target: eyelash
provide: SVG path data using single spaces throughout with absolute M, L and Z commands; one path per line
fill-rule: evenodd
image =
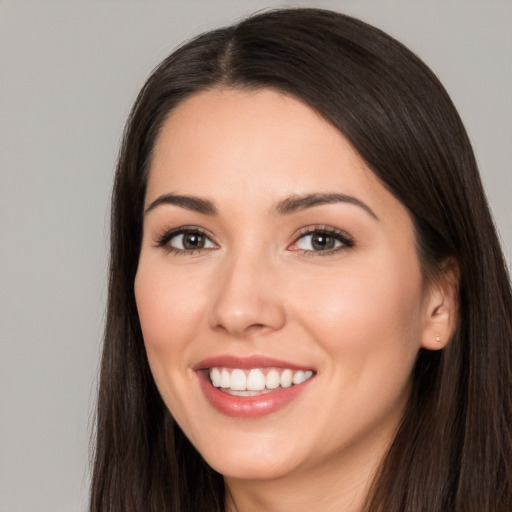
M 196 226 L 185 226 L 165 231 L 157 238 L 155 246 L 157 247 L 164 248 L 169 254 L 193 256 L 194 255 L 198 255 L 204 251 L 210 250 L 210 248 L 188 249 L 181 249 L 173 247 L 168 243 L 176 236 L 190 234 L 198 234 L 211 241 L 212 237 L 211 235 L 202 229 Z
M 352 248 L 355 244 L 354 239 L 346 232 L 330 226 L 320 225 L 307 227 L 300 230 L 288 248 L 292 247 L 308 236 L 315 234 L 324 235 L 340 243 L 340 245 L 329 250 L 318 250 L 294 249 L 298 252 L 307 257 L 323 256 L 328 256 L 338 252 Z M 213 248 L 185 249 L 180 249 L 172 246 L 168 243 L 176 236 L 190 234 L 197 234 L 209 240 L 212 244 L 216 245 L 212 240 L 212 236 L 204 230 L 196 226 L 185 226 L 178 228 L 164 231 L 161 235 L 157 237 L 155 247 L 164 248 L 169 254 L 193 256 L 212 249 Z
M 355 244 L 353 237 L 346 232 L 330 226 L 319 225 L 304 228 L 294 237 L 294 241 L 289 247 L 297 244 L 302 239 L 314 234 L 323 235 L 334 239 L 335 241 L 340 242 L 339 246 L 329 250 L 322 250 L 314 251 L 316 250 L 295 249 L 303 255 L 309 257 L 324 256 L 328 256 L 338 252 L 352 248 Z

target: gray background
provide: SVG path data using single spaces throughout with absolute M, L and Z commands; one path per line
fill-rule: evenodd
M 149 72 L 180 41 L 251 12 L 280 2 L 249 0 L 109 1 L 74 0 L 29 2 L 16 0 L 0 2 L 0 465 L 0 512 L 85 511 L 88 483 L 88 443 L 91 428 L 106 289 L 108 227 L 108 200 L 119 139 L 129 108 Z M 509 202 L 512 189 L 512 3 L 507 0 L 456 0 L 342 1 L 289 2 L 285 5 L 313 5 L 327 7 L 353 14 L 388 31 L 420 55 L 441 78 L 461 113 L 473 142 L 510 265 L 512 249 L 512 209 Z

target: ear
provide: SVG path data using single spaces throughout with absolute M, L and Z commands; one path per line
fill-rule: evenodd
M 458 321 L 459 299 L 459 286 L 460 276 L 458 264 L 455 259 L 449 258 L 443 265 L 440 273 L 431 282 L 428 295 L 425 322 L 421 342 L 421 346 L 428 350 L 437 350 L 445 348 L 454 334 Z

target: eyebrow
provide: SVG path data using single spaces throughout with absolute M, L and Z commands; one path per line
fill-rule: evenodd
M 206 215 L 214 216 L 218 214 L 218 211 L 212 202 L 208 200 L 188 195 L 178 195 L 170 193 L 170 194 L 161 195 L 146 208 L 144 213 L 145 215 L 159 206 L 165 204 L 174 205 L 193 211 Z
M 372 217 L 377 220 L 380 220 L 369 206 L 360 200 L 352 196 L 338 193 L 314 193 L 316 194 L 297 195 L 286 198 L 279 202 L 274 208 L 275 213 L 281 215 L 285 215 L 309 208 L 322 205 L 338 203 L 348 203 L 360 207 Z
M 338 193 L 313 193 L 315 194 L 297 195 L 288 197 L 280 201 L 273 207 L 272 212 L 278 215 L 288 215 L 295 212 L 322 205 L 340 203 L 345 203 L 354 205 L 360 207 L 372 217 L 377 220 L 379 219 L 372 209 L 362 201 L 352 196 Z M 216 216 L 218 211 L 213 202 L 209 200 L 193 196 L 185 195 L 180 195 L 169 193 L 160 196 L 149 205 L 145 210 L 144 215 L 161 205 L 174 205 L 209 216 Z

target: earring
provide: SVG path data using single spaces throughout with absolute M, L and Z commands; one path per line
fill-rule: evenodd
M 441 339 L 439 335 L 436 335 L 435 337 L 435 341 L 439 343 L 441 342 Z

